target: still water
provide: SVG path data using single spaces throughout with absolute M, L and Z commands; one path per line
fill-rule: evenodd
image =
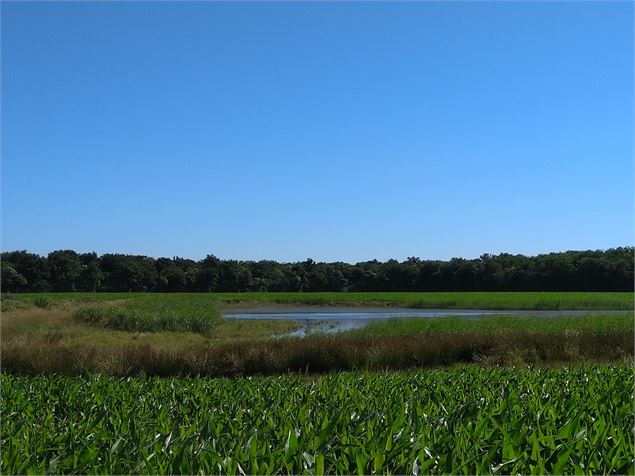
M 475 318 L 498 314 L 509 314 L 509 311 L 474 310 L 430 310 L 412 309 L 382 310 L 373 310 L 301 311 L 251 312 L 225 312 L 223 317 L 241 319 L 260 319 L 295 320 L 301 327 L 286 335 L 302 337 L 314 333 L 331 333 L 361 328 L 374 321 L 395 318 L 430 318 L 450 316 L 469 318 Z

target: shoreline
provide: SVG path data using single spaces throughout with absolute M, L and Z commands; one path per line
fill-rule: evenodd
M 633 310 L 615 309 L 604 309 L 590 310 L 586 309 L 574 310 L 540 310 L 518 309 L 499 309 L 449 308 L 423 308 L 380 306 L 333 306 L 311 305 L 287 305 L 283 304 L 269 305 L 249 305 L 237 304 L 217 306 L 223 317 L 246 313 L 255 314 L 324 313 L 330 314 L 349 313 L 397 313 L 401 314 L 410 312 L 414 314 L 429 313 L 443 313 L 449 317 L 456 311 L 456 315 L 486 313 L 490 315 L 539 316 L 547 317 L 568 316 L 580 316 L 607 313 L 633 313 Z

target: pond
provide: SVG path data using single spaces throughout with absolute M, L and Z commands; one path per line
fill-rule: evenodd
M 285 335 L 301 337 L 315 333 L 332 333 L 361 328 L 374 321 L 395 318 L 436 318 L 441 317 L 480 318 L 495 315 L 541 316 L 548 317 L 579 315 L 585 315 L 587 311 L 538 311 L 516 310 L 467 310 L 445 309 L 430 309 L 342 308 L 303 307 L 283 309 L 279 308 L 258 308 L 251 310 L 239 310 L 227 311 L 222 315 L 226 318 L 248 319 L 295 320 L 300 326 L 297 330 Z
M 345 331 L 361 328 L 374 321 L 387 319 L 402 318 L 414 319 L 455 316 L 469 318 L 476 318 L 494 315 L 506 315 L 520 313 L 528 314 L 530 311 L 498 311 L 482 309 L 470 310 L 444 309 L 388 309 L 356 308 L 311 308 L 273 309 L 260 308 L 255 310 L 227 311 L 222 316 L 232 319 L 271 319 L 294 320 L 301 326 L 287 336 L 302 337 L 316 333 L 329 333 Z M 554 311 L 547 311 L 549 315 Z M 534 311 L 531 315 L 537 315 Z

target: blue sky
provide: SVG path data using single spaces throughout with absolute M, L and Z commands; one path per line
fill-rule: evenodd
M 43 254 L 55 249 L 201 258 L 210 252 L 222 258 L 251 259 L 352 261 L 412 257 L 445 259 L 503 252 L 531 254 L 571 249 L 597 249 L 633 244 L 633 6 L 631 2 L 359 3 L 87 3 L 82 2 L 2 3 L 2 250 L 24 249 Z

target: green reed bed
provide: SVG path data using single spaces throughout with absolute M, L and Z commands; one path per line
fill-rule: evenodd
M 467 333 L 488 334 L 498 334 L 512 332 L 520 332 L 546 334 L 584 333 L 595 332 L 604 332 L 623 333 L 633 337 L 635 326 L 633 314 L 629 312 L 600 314 L 577 316 L 540 317 L 528 316 L 509 316 L 499 315 L 474 318 L 467 318 L 462 316 L 452 317 L 420 318 L 395 318 L 370 323 L 366 327 L 346 332 L 351 335 L 382 336 L 463 334 Z
M 22 377 L 1 374 L 2 446 L 1 473 L 31 473 L 278 474 L 380 474 L 503 473 L 540 474 L 551 473 L 624 474 L 633 472 L 633 368 L 627 364 L 552 370 L 461 368 L 425 372 L 387 373 L 345 373 L 316 378 L 295 376 L 222 379 L 107 378 L 99 375 L 85 378 L 53 376 Z
M 161 293 L 121 292 L 47 292 L 40 293 L 2 294 L 2 298 L 5 299 L 34 304 L 43 299 L 49 299 L 58 304 L 70 303 L 81 304 L 87 304 L 102 303 L 112 301 L 139 301 L 141 306 L 148 298 L 162 301 L 166 301 L 186 307 L 190 305 L 212 304 L 216 302 L 215 294 L 211 293 Z
M 39 299 L 48 298 L 56 302 L 87 303 L 95 303 L 117 300 L 134 300 L 148 296 L 155 296 L 161 299 L 167 299 L 184 307 L 201 304 L 236 305 L 294 305 L 345 306 L 377 306 L 464 309 L 533 309 L 554 310 L 561 309 L 620 310 L 634 309 L 634 295 L 630 292 L 316 292 L 312 293 L 294 292 L 280 293 L 270 292 L 218 293 L 95 293 L 78 292 L 76 293 L 36 293 L 13 295 L 2 295 L 3 305 L 10 306 L 34 302 Z
M 513 309 L 536 310 L 582 310 L 586 309 L 593 310 L 603 309 L 610 310 L 633 309 L 634 299 L 633 293 L 623 292 L 352 292 L 348 293 L 328 292 L 317 292 L 313 293 L 214 293 L 219 305 L 308 305 L 331 306 L 380 306 L 451 309 Z
M 73 315 L 74 319 L 101 327 L 119 330 L 152 332 L 157 331 L 181 331 L 202 332 L 211 328 L 220 316 L 212 303 L 199 300 L 185 301 L 182 296 L 160 295 L 140 295 L 133 299 L 129 299 L 116 306 L 96 306 L 82 307 L 75 311 Z
M 117 345 L 78 344 L 70 346 L 58 341 L 30 342 L 18 339 L 1 342 L 2 371 L 27 375 L 50 374 L 79 375 L 98 373 L 121 377 L 144 375 L 167 376 L 227 376 L 274 375 L 292 372 L 319 373 L 352 370 L 395 370 L 445 367 L 460 364 L 476 363 L 486 366 L 514 365 L 559 366 L 594 362 L 599 363 L 633 362 L 633 334 L 620 331 L 567 332 L 548 334 L 541 332 L 517 332 L 507 331 L 498 334 L 456 333 L 396 335 L 316 335 L 305 338 L 262 339 L 234 340 L 217 344 L 206 341 L 178 347 L 139 342 Z

